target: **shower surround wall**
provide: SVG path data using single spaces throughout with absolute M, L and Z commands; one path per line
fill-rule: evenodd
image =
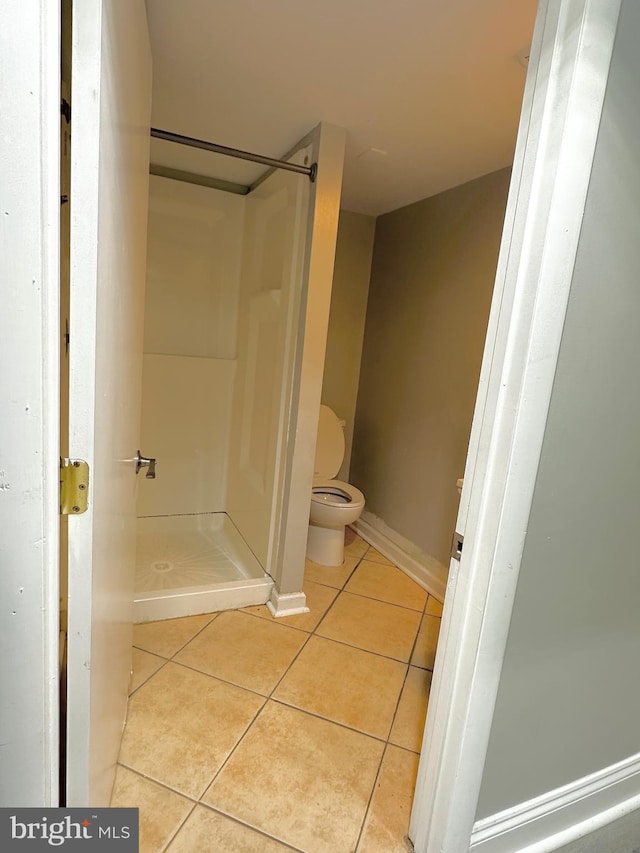
M 227 458 L 237 352 L 236 347 L 245 199 L 225 192 L 154 176 L 150 177 L 147 286 L 146 292 L 141 443 L 142 453 L 158 458 L 157 479 L 151 481 L 139 476 L 137 515 L 142 516 L 221 512 L 225 511 Z
M 211 513 L 226 513 L 265 572 L 273 571 L 282 513 L 295 372 L 304 325 L 302 319 L 311 182 L 287 171 L 274 171 L 245 197 L 156 176 L 151 178 L 150 193 L 142 416 L 142 453 L 157 458 L 157 479 L 140 478 L 138 517 L 198 514 L 193 523 L 201 533 L 215 523 Z M 295 153 L 294 162 L 307 162 L 312 150 L 308 145 Z M 152 570 L 171 572 L 170 560 L 156 559 Z

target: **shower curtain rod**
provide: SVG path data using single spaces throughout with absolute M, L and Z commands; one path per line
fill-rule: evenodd
M 300 165 L 237 149 L 155 128 L 150 128 L 151 137 L 204 150 L 258 163 L 274 168 L 286 170 L 306 175 L 314 182 L 317 174 L 317 163 L 307 166 Z

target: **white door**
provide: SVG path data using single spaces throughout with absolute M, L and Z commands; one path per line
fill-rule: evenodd
M 303 269 L 310 196 L 309 181 L 306 177 L 286 171 L 275 171 L 247 197 L 240 292 L 237 365 L 231 423 L 227 495 L 227 511 L 263 567 L 269 572 L 269 559 L 275 519 L 273 510 L 278 502 L 278 491 L 282 477 L 283 445 L 287 431 L 288 406 L 294 370 L 295 337 L 300 328 L 300 309 L 304 285 Z M 309 147 L 297 152 L 292 161 L 302 163 L 310 153 Z
M 108 806 L 125 713 L 131 662 L 131 634 L 135 547 L 136 455 L 138 451 L 147 215 L 151 65 L 144 0 L 75 0 L 73 9 L 72 96 L 70 367 L 70 456 L 88 461 L 90 468 L 88 512 L 69 519 L 68 700 L 67 806 Z

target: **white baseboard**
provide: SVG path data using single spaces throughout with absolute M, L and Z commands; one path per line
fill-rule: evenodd
M 280 617 L 296 615 L 310 612 L 306 602 L 306 596 L 304 592 L 300 592 L 287 594 L 280 594 L 275 587 L 271 591 L 270 598 L 267 602 L 267 606 L 269 610 L 274 617 Z
M 623 817 L 640 806 L 640 752 L 622 761 L 531 800 L 479 821 L 474 825 L 470 850 L 479 853 L 549 853 L 584 837 L 590 833 Z
M 352 525 L 359 535 L 397 566 L 440 602 L 444 602 L 448 571 L 447 567 L 434 558 L 422 552 L 412 543 L 390 528 L 379 518 L 365 510 L 357 521 Z

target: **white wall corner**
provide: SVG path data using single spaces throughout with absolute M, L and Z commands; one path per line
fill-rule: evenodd
M 272 615 L 277 618 L 302 614 L 310 612 L 309 608 L 306 604 L 306 596 L 304 592 L 290 593 L 282 594 L 274 587 L 271 592 L 270 598 L 266 605 Z
M 352 526 L 362 538 L 375 548 L 430 594 L 440 602 L 444 602 L 448 571 L 446 566 L 433 557 L 423 552 L 413 543 L 403 537 L 373 514 L 365 510 L 360 517 Z
M 476 822 L 473 828 L 470 851 L 482 853 L 550 853 L 620 819 L 634 810 L 640 808 L 640 752 L 622 761 L 539 796 Z

